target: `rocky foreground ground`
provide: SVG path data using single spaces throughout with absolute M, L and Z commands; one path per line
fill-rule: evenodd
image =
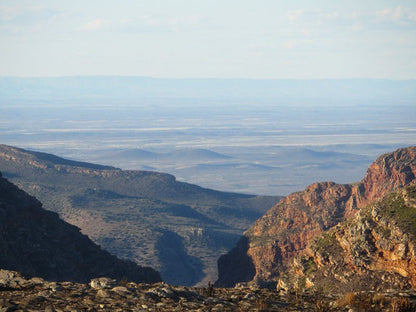
M 88 284 L 65 282 L 51 282 L 38 278 L 26 279 L 16 272 L 0 270 L 0 312 L 19 311 L 168 311 L 350 311 L 391 311 L 396 312 L 415 311 L 416 303 L 416 291 L 400 292 L 391 291 L 384 293 L 349 293 L 345 295 L 324 295 L 318 292 L 305 292 L 295 291 L 283 294 L 271 289 L 261 289 L 253 285 L 248 285 L 232 288 L 197 288 L 177 286 L 171 286 L 164 283 L 148 284 L 138 284 L 125 281 L 117 282 L 113 279 L 105 278 L 92 279 Z

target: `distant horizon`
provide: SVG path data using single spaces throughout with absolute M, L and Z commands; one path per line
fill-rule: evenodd
M 84 76 L 34 77 L 0 77 L 0 103 L 5 104 L 17 101 L 29 103 L 35 101 L 54 101 L 83 104 L 90 103 L 118 103 L 122 102 L 135 103 L 141 99 L 145 103 L 157 105 L 164 103 L 168 104 L 185 105 L 187 100 L 192 100 L 191 106 L 195 105 L 194 99 L 199 106 L 231 103 L 244 105 L 250 102 L 254 104 L 273 105 L 277 103 L 295 105 L 301 104 L 322 105 L 357 105 L 375 103 L 379 104 L 406 103 L 413 105 L 416 99 L 416 79 L 403 80 L 362 78 L 350 79 L 264 79 L 242 78 L 166 78 L 139 76 L 123 76 L 113 75 L 99 76 L 88 75 Z
M 37 78 L 41 79 L 58 78 L 103 78 L 107 77 L 130 78 L 139 78 L 154 79 L 177 80 L 249 80 L 280 81 L 278 80 L 287 81 L 300 81 L 313 80 L 317 81 L 334 80 L 348 81 L 351 80 L 372 80 L 395 81 L 415 81 L 416 77 L 414 78 L 379 78 L 367 77 L 345 78 L 263 78 L 241 77 L 176 77 L 160 76 L 132 75 L 118 75 L 114 74 L 102 75 L 96 75 L 92 74 L 90 75 L 72 75 L 30 76 L 8 75 L 0 75 L 0 78 L 37 79 Z

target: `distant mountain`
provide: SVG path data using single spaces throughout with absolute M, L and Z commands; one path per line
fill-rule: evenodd
M 291 164 L 308 163 L 316 163 L 330 161 L 331 163 L 335 163 L 339 161 L 358 162 L 364 162 L 369 160 L 369 157 L 360 155 L 340 152 L 328 151 L 317 151 L 307 148 L 295 147 L 291 148 L 285 147 L 286 148 L 277 147 L 274 153 L 275 157 L 279 159 L 279 162 L 284 163 L 286 162 Z
M 226 170 L 230 169 L 234 169 L 239 170 L 237 169 L 251 170 L 262 171 L 279 170 L 279 168 L 275 167 L 257 164 L 232 162 L 234 163 L 229 163 L 223 164 L 219 163 L 215 164 L 200 164 L 195 166 L 185 167 L 178 170 L 179 171 L 193 170 L 197 169 L 198 170 L 212 172 Z
M 385 196 L 388 192 L 396 190 L 409 184 L 416 179 L 416 147 L 397 149 L 395 152 L 384 154 L 371 164 L 363 180 L 353 184 L 337 184 L 333 182 L 325 182 L 315 183 L 309 186 L 303 191 L 294 193 L 281 200 L 278 204 L 273 207 L 248 230 L 244 234 L 235 248 L 218 260 L 219 273 L 218 286 L 232 286 L 239 282 L 252 280 L 262 282 L 272 281 L 277 282 L 281 276 L 287 273 L 296 258 L 306 254 L 311 242 L 318 236 L 344 221 L 350 219 L 366 205 Z M 341 239 L 339 244 L 344 244 Z
M 138 149 L 134 148 L 135 149 L 126 149 L 114 151 L 109 153 L 105 153 L 101 158 L 109 158 L 117 160 L 128 160 L 157 159 L 160 155 L 157 153 L 150 152 L 142 149 Z
M 232 157 L 204 149 L 190 149 L 175 149 L 171 151 L 162 153 L 163 152 L 152 152 L 141 149 L 128 149 L 118 150 L 107 153 L 103 153 L 99 155 L 98 159 L 104 159 L 114 161 L 137 161 L 144 160 L 163 161 L 168 160 L 176 162 L 187 161 L 206 161 L 224 159 L 229 159 Z
M 95 244 L 86 236 L 81 234 L 78 228 L 61 220 L 56 213 L 44 210 L 41 203 L 34 198 L 30 196 L 2 177 L 0 172 L 0 234 L 0 269 L 17 270 L 26 275 L 42 277 L 49 280 L 85 282 L 96 277 L 107 276 L 118 279 L 126 278 L 138 282 L 157 282 L 161 280 L 158 273 L 150 268 L 141 267 L 133 262 L 119 259 L 105 251 Z
M 205 161 L 209 160 L 226 159 L 230 159 L 231 157 L 229 156 L 214 152 L 210 150 L 204 149 L 194 149 L 188 148 L 190 149 L 180 149 L 174 150 L 164 155 L 166 157 L 172 158 L 180 160 L 196 160 Z
M 120 257 L 132 260 L 141 265 L 152 266 L 161 272 L 162 279 L 173 284 L 193 285 L 199 283 L 205 284 L 210 280 L 216 280 L 216 261 L 220 254 L 224 253 L 231 248 L 246 229 L 269 208 L 281 198 L 277 196 L 258 196 L 215 191 L 190 184 L 176 181 L 175 177 L 168 174 L 146 171 L 126 171 L 110 167 L 102 168 L 96 165 L 83 163 L 79 167 L 76 162 L 62 160 L 51 155 L 28 151 L 0 144 L 0 170 L 14 183 L 43 202 L 46 209 L 58 212 L 64 220 L 77 226 L 94 241 L 110 252 Z

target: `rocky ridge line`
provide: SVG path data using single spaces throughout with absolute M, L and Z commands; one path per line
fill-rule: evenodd
M 293 258 L 286 271 L 281 273 L 278 283 L 278 289 L 285 290 L 295 287 L 314 287 L 331 289 L 331 291 L 340 293 L 344 292 L 369 290 L 380 291 L 391 289 L 401 290 L 406 289 L 416 289 L 416 182 L 397 191 L 389 193 L 381 199 L 373 202 L 360 210 L 355 216 L 337 225 L 316 238 L 308 247 L 304 255 Z
M 364 179 L 358 183 L 350 184 L 337 184 L 333 182 L 327 182 L 315 183 L 309 186 L 303 191 L 292 194 L 283 199 L 273 207 L 248 230 L 244 234 L 235 248 L 226 255 L 222 256 L 218 262 L 219 278 L 215 285 L 229 287 L 237 283 L 253 280 L 257 282 L 277 281 L 282 272 L 291 264 L 293 259 L 306 253 L 307 248 L 314 238 L 345 220 L 354 216 L 360 208 L 392 191 L 407 185 L 416 178 L 416 146 L 412 147 L 403 148 L 381 156 L 371 164 Z

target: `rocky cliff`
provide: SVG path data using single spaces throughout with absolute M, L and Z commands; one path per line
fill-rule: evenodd
M 0 268 L 19 271 L 30 276 L 39 276 L 46 279 L 60 281 L 67 280 L 79 282 L 84 282 L 94 277 L 107 276 L 119 279 L 125 278 L 137 282 L 157 282 L 161 280 L 159 274 L 151 268 L 141 267 L 132 262 L 121 260 L 103 250 L 79 232 L 79 229 L 61 220 L 56 213 L 44 210 L 40 202 L 35 198 L 27 194 L 5 179 L 0 175 Z
M 363 208 L 352 218 L 341 223 L 320 235 L 311 243 L 303 256 L 293 258 L 287 270 L 281 274 L 278 284 L 281 288 L 296 287 L 314 287 L 340 292 L 371 290 L 380 291 L 388 289 L 405 289 L 416 288 L 416 182 L 395 192 L 389 193 L 381 200 L 377 200 Z
M 232 286 L 238 282 L 254 280 L 259 281 L 276 281 L 279 277 L 291 264 L 294 258 L 306 254 L 308 247 L 314 238 L 345 220 L 352 218 L 360 208 L 392 191 L 400 188 L 408 184 L 415 179 L 416 171 L 416 147 L 398 149 L 394 152 L 382 155 L 374 162 L 370 166 L 365 177 L 362 181 L 352 184 L 338 184 L 331 182 L 316 183 L 309 186 L 302 192 L 294 193 L 281 200 L 277 205 L 273 207 L 246 232 L 236 248 L 228 254 L 221 257 L 218 262 L 219 278 L 216 284 L 220 286 Z M 236 267 L 236 263 L 240 263 L 243 267 Z M 251 272 L 243 275 L 238 272 Z M 235 259 L 247 259 L 243 262 Z

